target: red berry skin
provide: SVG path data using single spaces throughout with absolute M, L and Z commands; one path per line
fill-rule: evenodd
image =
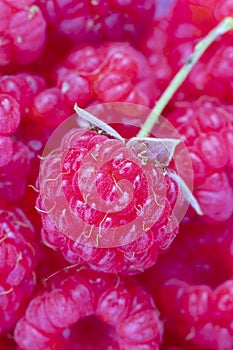
M 5 136 L 9 136 L 13 134 L 16 130 L 20 122 L 20 114 L 19 105 L 17 101 L 12 97 L 10 95 L 4 94 L 0 94 L 0 135 Z
M 31 348 L 32 344 L 35 350 L 54 347 L 59 350 L 62 350 L 68 347 L 72 349 L 95 349 L 102 344 L 101 348 L 106 349 L 111 345 L 115 349 L 121 350 L 131 346 L 131 339 L 133 332 L 136 336 L 136 328 L 142 317 L 141 308 L 154 321 L 153 325 L 148 323 L 144 325 L 144 334 L 139 339 L 132 341 L 136 348 L 142 346 L 152 349 L 149 344 L 152 342 L 158 347 L 161 342 L 163 327 L 159 319 L 157 310 L 149 294 L 142 289 L 133 279 L 124 280 L 123 277 L 116 286 L 117 278 L 114 276 L 94 272 L 84 267 L 78 270 L 70 272 L 68 274 L 61 273 L 55 278 L 55 282 L 49 281 L 49 289 L 44 290 L 29 303 L 24 316 L 18 323 L 15 329 L 14 337 L 19 346 L 26 350 Z M 90 315 L 95 315 L 97 321 L 102 322 L 103 327 L 103 331 L 102 339 L 86 337 L 86 329 L 81 327 L 85 327 L 85 320 L 90 320 Z M 131 334 L 125 334 L 121 338 L 120 324 L 123 330 L 131 321 Z M 76 341 L 72 337 L 75 330 L 77 334 Z M 110 334 L 105 333 L 110 330 Z M 67 328 L 68 332 L 64 332 Z

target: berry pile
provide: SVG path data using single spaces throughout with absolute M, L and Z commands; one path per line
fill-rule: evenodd
M 233 306 L 233 106 L 232 100 L 233 32 L 232 5 L 231 0 L 81 0 L 0 0 L 0 349 L 8 350 L 233 350 L 232 316 Z

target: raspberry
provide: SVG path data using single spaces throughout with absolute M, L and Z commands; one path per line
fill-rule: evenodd
M 20 122 L 20 116 L 19 105 L 15 99 L 9 95 L 5 94 L 0 94 L 0 135 L 8 136 L 13 134 L 16 130 Z
M 0 247 L 1 258 L 0 267 L 1 272 L 0 277 L 0 302 L 1 306 L 0 325 L 0 332 L 11 329 L 21 315 L 26 302 L 34 288 L 34 277 L 33 272 L 36 262 L 37 246 L 35 242 L 35 234 L 34 229 L 20 208 L 16 207 L 9 210 L 1 210 L 0 213 L 1 240 Z
M 232 275 L 233 269 L 231 248 L 232 244 L 232 218 L 229 223 L 213 226 L 201 224 L 197 221 L 191 225 L 185 226 L 181 226 L 181 232 L 168 252 L 163 255 L 152 270 L 147 272 L 144 278 L 148 287 L 153 293 L 156 302 L 166 322 L 167 327 L 166 331 L 169 339 L 169 334 L 176 334 L 181 341 L 185 341 L 187 345 L 189 344 L 199 346 L 205 349 L 222 350 L 232 349 L 233 343 L 233 335 L 231 326 L 232 298 L 232 285 L 233 287 Z M 166 303 L 168 299 L 171 303 Z M 215 250 L 216 254 L 212 255 Z
M 62 33 L 75 42 L 89 41 L 94 41 L 119 40 L 132 41 L 136 44 L 142 39 L 144 34 L 149 27 L 154 15 L 155 2 L 152 0 L 140 1 L 142 0 L 132 1 L 82 1 L 78 3 L 75 1 L 57 1 L 51 0 L 47 1 L 39 0 L 38 3 L 41 8 L 46 19 L 58 32 Z M 146 26 L 142 18 L 147 18 Z
M 73 49 L 68 55 L 64 61 L 55 71 L 55 83 L 61 90 L 68 105 L 72 108 L 76 101 L 82 107 L 93 101 L 109 102 L 122 101 L 141 104 L 147 106 L 152 106 L 155 99 L 154 84 L 151 75 L 151 70 L 144 56 L 127 43 L 115 43 L 105 43 L 98 46 L 85 46 L 82 48 Z
M 15 98 L 18 103 L 20 107 L 20 111 L 22 116 L 27 115 L 32 104 L 33 98 L 40 92 L 45 89 L 46 85 L 45 81 L 41 76 L 33 74 L 25 73 L 19 73 L 14 75 L 5 75 L 0 78 L 0 91 L 2 94 L 6 94 L 11 96 Z
M 26 350 L 32 347 L 36 350 L 54 347 L 59 350 L 68 349 L 106 349 L 110 347 L 117 349 L 139 349 L 143 347 L 150 349 L 159 349 L 163 327 L 158 317 L 158 313 L 150 295 L 137 285 L 134 280 L 121 278 L 117 283 L 117 277 L 94 272 L 85 268 L 81 268 L 76 272 L 67 274 L 56 279 L 55 283 L 49 281 L 50 288 L 43 291 L 30 302 L 24 315 L 17 324 L 14 335 L 16 341 L 19 346 Z M 98 327 L 93 330 L 87 330 L 90 326 Z M 102 334 L 97 335 L 98 329 Z
M 66 134 L 62 142 L 62 147 L 46 158 L 41 166 L 40 189 L 37 206 L 38 210 L 41 214 L 43 223 L 42 240 L 49 246 L 60 250 L 68 261 L 76 264 L 80 258 L 87 262 L 92 268 L 101 270 L 105 272 L 120 272 L 126 274 L 134 274 L 152 265 L 156 261 L 159 251 L 165 249 L 170 243 L 178 232 L 178 222 L 171 215 L 177 196 L 178 189 L 174 182 L 158 168 L 151 163 L 143 165 L 137 155 L 120 141 L 115 139 L 110 139 L 105 135 L 100 135 L 93 131 L 84 131 L 80 129 L 74 129 Z M 62 211 L 62 221 L 58 223 L 56 218 L 61 216 L 56 211 L 60 206 L 62 202 L 65 207 Z M 126 180 L 132 184 L 133 194 L 129 193 L 124 184 Z M 94 163 L 97 159 L 104 164 L 98 169 L 98 163 Z M 114 236 L 117 228 L 119 236 Z M 128 234 L 133 228 L 132 237 Z M 98 231 L 102 230 L 101 236 Z M 59 163 L 62 158 L 62 164 Z M 141 208 L 142 212 L 137 208 Z
M 221 104 L 218 100 L 206 97 L 194 102 L 183 102 L 181 107 L 178 104 L 176 109 L 167 116 L 180 133 L 188 148 L 192 162 L 194 171 L 194 178 L 196 189 L 194 187 L 194 194 L 207 218 L 212 221 L 220 221 L 227 220 L 233 212 L 233 193 L 227 176 L 225 171 L 228 167 L 232 168 L 232 156 L 230 151 L 231 147 L 233 131 L 232 124 L 232 106 Z
M 4 44 L 1 48 L 0 65 L 11 65 L 15 63 L 24 64 L 30 63 L 38 58 L 42 51 L 45 43 L 46 35 L 46 23 L 39 8 L 37 6 L 33 5 L 29 7 L 22 7 L 22 2 L 18 2 L 15 7 L 15 1 L 2 2 L 2 0 L 0 4 L 3 9 L 5 15 L 5 19 L 0 30 L 1 42 Z M 29 1 L 28 5 L 33 1 Z

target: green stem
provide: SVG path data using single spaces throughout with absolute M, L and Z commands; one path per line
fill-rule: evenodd
M 150 133 L 153 128 L 154 124 L 158 122 L 159 117 L 166 106 L 177 90 L 182 84 L 195 64 L 210 45 L 221 35 L 227 32 L 233 28 L 233 17 L 226 17 L 223 21 L 218 24 L 214 29 L 210 31 L 206 37 L 205 37 L 195 46 L 194 51 L 185 62 L 184 66 L 180 69 L 155 105 L 151 112 L 142 126 L 137 136 L 138 137 L 147 137 Z

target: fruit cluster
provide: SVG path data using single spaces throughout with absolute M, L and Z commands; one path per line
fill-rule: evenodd
M 233 108 L 232 97 L 233 37 L 232 0 L 46 0 L 0 0 L 0 348 L 6 350 L 233 350 Z M 182 66 L 193 69 L 181 79 Z M 206 49 L 196 58 L 209 39 Z M 173 76 L 181 80 L 174 85 Z

